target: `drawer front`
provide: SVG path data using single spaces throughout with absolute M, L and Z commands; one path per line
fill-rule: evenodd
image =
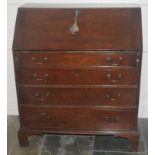
M 22 126 L 30 128 L 39 130 L 40 129 L 67 130 L 71 129 L 74 130 L 121 130 L 119 129 L 126 130 L 135 129 L 136 127 L 136 111 L 134 111 L 108 110 L 99 108 L 72 108 L 74 107 L 69 108 L 65 107 L 61 108 L 57 107 L 43 107 L 25 106 L 21 106 L 20 109 L 21 118 Z
M 18 88 L 19 92 L 19 100 L 20 104 L 24 104 L 43 105 L 55 105 L 59 106 L 64 105 L 91 105 L 120 106 L 136 106 L 137 93 L 137 89 L 133 88 L 48 88 L 36 87 L 38 88 L 30 87 L 20 87 Z
M 87 53 L 83 52 L 78 53 L 76 52 L 69 53 L 53 54 L 52 50 L 51 52 L 45 51 L 47 52 L 30 52 L 26 51 L 24 52 L 16 52 L 15 56 L 15 60 L 19 67 L 31 67 L 48 68 L 54 66 L 62 67 L 63 66 L 136 66 L 139 61 L 138 55 L 132 52 L 128 53 L 121 53 L 117 52 L 113 53 L 112 52 L 106 53 L 99 53 L 101 52 L 95 53 L 91 52 Z M 61 51 L 57 52 L 58 53 Z
M 89 84 L 94 85 L 92 84 L 101 85 L 111 85 L 130 84 L 137 84 L 139 74 L 138 74 L 137 70 L 133 69 L 127 69 L 129 70 L 124 69 L 116 70 L 93 69 L 89 69 L 85 70 L 18 70 L 18 73 L 17 80 L 19 84 L 49 84 L 53 85 L 60 84 Z

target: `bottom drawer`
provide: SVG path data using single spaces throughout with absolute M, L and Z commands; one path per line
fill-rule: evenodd
M 58 130 L 65 130 L 63 131 L 70 130 L 87 130 L 92 131 L 97 130 L 95 131 L 108 130 L 127 130 L 136 129 L 136 111 L 134 110 L 112 110 L 99 107 L 68 107 L 61 107 L 51 106 L 53 107 L 45 106 L 26 106 L 22 105 L 20 108 L 20 112 L 21 124 L 24 127 L 28 127 L 26 128 L 45 130 L 45 129 Z

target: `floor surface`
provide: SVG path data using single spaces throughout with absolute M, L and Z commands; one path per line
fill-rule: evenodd
M 46 134 L 42 136 L 34 136 L 30 137 L 29 142 L 30 143 L 28 147 L 19 147 L 18 142 L 17 135 L 17 131 L 19 127 L 19 120 L 17 116 L 8 116 L 8 155 L 147 155 L 148 143 L 148 123 L 147 119 L 139 119 L 140 142 L 139 147 L 139 151 L 137 152 L 128 152 L 128 141 L 127 139 L 119 138 L 115 138 L 111 136 L 83 136 L 71 135 L 73 136 L 65 135 L 58 135 Z

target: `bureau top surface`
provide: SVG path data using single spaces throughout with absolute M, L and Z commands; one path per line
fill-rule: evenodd
M 142 46 L 141 17 L 141 12 L 140 8 L 133 7 L 127 8 L 80 8 L 80 14 L 77 18 L 77 25 L 80 31 L 75 35 L 71 34 L 70 29 L 74 22 L 75 16 L 76 8 L 61 8 L 43 7 L 42 8 L 40 4 L 39 7 L 35 7 L 35 5 L 25 5 L 25 7 L 23 6 L 18 9 L 14 37 L 13 46 L 13 50 L 141 50 Z

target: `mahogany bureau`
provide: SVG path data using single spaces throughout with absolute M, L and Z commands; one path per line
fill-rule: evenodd
M 82 8 L 78 9 L 74 8 L 53 8 L 49 5 L 26 4 L 18 8 L 13 45 L 13 52 L 15 71 L 16 84 L 18 100 L 20 123 L 20 128 L 18 132 L 19 140 L 21 146 L 28 146 L 28 136 L 47 133 L 72 134 L 103 135 L 111 135 L 118 137 L 127 138 L 129 141 L 129 149 L 135 152 L 138 148 L 138 142 L 139 136 L 137 126 L 137 120 L 139 100 L 140 76 L 141 72 L 142 46 L 141 9 L 137 7 L 133 8 Z

